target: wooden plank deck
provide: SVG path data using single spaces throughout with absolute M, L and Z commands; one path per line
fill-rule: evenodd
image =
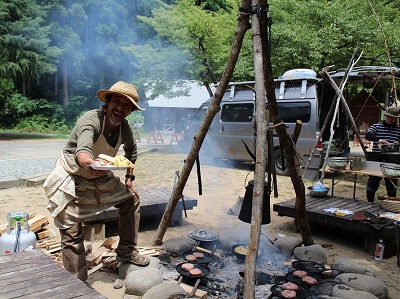
M 331 208 L 346 209 L 353 211 L 353 212 L 365 210 L 374 214 L 387 212 L 378 204 L 369 203 L 366 201 L 333 196 L 328 196 L 324 198 L 314 198 L 307 194 L 306 197 L 306 214 L 309 222 L 328 226 L 353 232 L 364 236 L 368 238 L 381 238 L 388 241 L 392 241 L 396 242 L 396 238 L 395 225 L 393 224 L 378 230 L 374 229 L 366 221 L 353 221 L 352 219 L 353 215 L 341 217 L 329 212 L 325 212 L 322 210 Z M 273 211 L 278 212 L 279 216 L 295 217 L 295 198 L 283 202 L 274 204 L 273 207 Z
M 143 217 L 155 215 L 161 215 L 163 214 L 171 196 L 172 189 L 155 188 L 137 188 L 140 196 L 140 213 Z M 182 214 L 185 206 L 186 210 L 192 210 L 197 204 L 197 200 L 189 197 L 184 196 L 184 207 L 183 204 L 182 199 L 180 199 L 176 207 L 172 216 L 171 223 L 172 226 L 182 224 Z M 87 219 L 84 223 L 90 223 L 112 221 L 118 219 L 118 208 L 113 207 Z
M 54 261 L 40 249 L 33 250 L 6 255 L 0 257 L 0 298 L 4 299 L 13 298 L 25 298 L 29 299 L 56 298 L 65 299 L 69 298 L 96 299 L 107 299 L 107 298 L 74 276 Z

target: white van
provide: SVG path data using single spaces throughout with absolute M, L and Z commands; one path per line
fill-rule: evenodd
M 324 122 L 332 102 L 336 97 L 332 88 L 322 80 L 317 78 L 314 71 L 306 69 L 296 69 L 287 72 L 275 81 L 277 102 L 281 118 L 287 127 L 288 134 L 292 134 L 297 120 L 302 120 L 301 132 L 295 148 L 301 156 L 310 153 L 316 142 L 317 137 Z M 216 115 L 211 125 L 200 151 L 200 160 L 223 159 L 246 161 L 252 161 L 251 157 L 244 146 L 243 141 L 254 153 L 255 141 L 255 94 L 248 86 L 254 87 L 254 82 L 237 82 L 230 84 L 221 102 L 221 110 Z M 331 150 L 335 155 L 344 155 L 350 152 L 345 114 L 340 111 L 339 120 L 335 125 L 334 146 Z M 185 137 L 180 143 L 182 150 L 187 151 L 193 141 L 191 137 L 197 132 L 212 99 L 208 99 L 198 109 L 191 118 L 186 128 Z M 274 131 L 274 147 L 275 167 L 278 174 L 287 174 L 287 169 L 281 158 L 281 151 L 278 137 Z M 329 125 L 323 134 L 320 146 L 330 138 Z M 268 100 L 265 105 L 268 106 Z

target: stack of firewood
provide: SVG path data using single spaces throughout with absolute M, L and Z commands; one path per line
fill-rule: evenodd
M 45 253 L 58 263 L 62 265 L 61 245 L 60 241 L 58 239 L 54 238 L 49 238 L 51 239 L 41 240 L 37 241 L 36 248 L 38 248 L 45 252 Z
M 118 266 L 118 262 L 116 259 L 116 255 L 115 251 L 116 245 L 116 240 L 112 238 L 108 238 L 96 249 L 92 251 L 90 245 L 86 249 L 87 254 L 86 259 L 86 263 L 89 275 L 99 270 L 104 271 L 108 271 L 112 272 L 117 270 Z M 139 253 L 143 255 L 152 256 L 159 256 L 160 252 L 163 248 L 159 247 L 138 247 Z
M 93 250 L 92 244 L 86 245 L 86 263 L 88 270 L 89 275 L 99 270 L 106 272 L 113 272 L 118 270 L 118 262 L 116 259 L 116 254 L 115 249 L 117 244 L 115 239 L 110 237 L 105 240 L 99 247 Z M 54 260 L 62 265 L 62 261 L 61 246 L 60 241 L 55 239 L 48 239 L 50 240 L 38 241 L 36 247 L 41 249 Z M 160 252 L 163 248 L 159 247 L 138 247 L 140 254 L 150 256 L 159 256 Z

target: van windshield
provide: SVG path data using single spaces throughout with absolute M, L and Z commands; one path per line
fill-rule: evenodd
M 192 120 L 197 121 L 202 121 L 204 118 L 208 108 L 208 106 L 203 106 L 199 108 L 195 113 L 192 118 Z

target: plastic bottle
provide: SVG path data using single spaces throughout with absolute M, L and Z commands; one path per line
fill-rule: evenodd
M 378 243 L 376 245 L 375 256 L 375 260 L 377 261 L 381 261 L 383 260 L 384 250 L 385 246 L 382 239 L 380 239 Z

